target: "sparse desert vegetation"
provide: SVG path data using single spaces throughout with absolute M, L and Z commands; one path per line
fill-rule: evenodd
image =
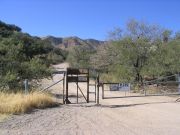
M 180 63 L 180 19 L 179 15 L 180 9 L 180 1 L 176 0 L 157 1 L 129 0 L 88 0 L 90 1 L 78 0 L 74 1 L 68 0 L 59 0 L 52 1 L 34 0 L 30 1 L 16 0 L 1 0 L 0 9 L 0 135 L 107 135 L 178 135 L 180 132 Z

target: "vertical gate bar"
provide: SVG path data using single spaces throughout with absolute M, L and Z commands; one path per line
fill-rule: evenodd
M 65 104 L 64 94 L 65 88 L 65 73 L 63 73 L 63 104 Z
M 97 82 L 97 103 L 99 106 L 99 85 L 100 87 L 99 80 L 99 75 L 98 73 Z
M 104 99 L 104 83 L 102 83 L 102 99 Z
M 145 97 L 146 95 L 146 83 L 143 83 L 144 95 Z
M 96 90 L 97 84 L 96 81 L 97 83 L 97 78 L 95 78 L 95 104 L 96 102 Z
M 78 103 L 78 73 L 77 75 L 77 105 Z
M 66 100 L 65 98 L 66 101 L 66 105 L 68 102 L 68 70 L 67 68 L 66 79 Z
M 87 103 L 89 103 L 89 70 L 88 68 L 87 81 Z
M 178 75 L 177 73 L 177 77 L 178 87 L 178 92 L 180 95 L 180 72 Z

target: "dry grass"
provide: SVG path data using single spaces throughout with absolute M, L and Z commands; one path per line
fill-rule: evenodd
M 32 111 L 33 109 L 40 108 L 52 107 L 53 106 L 56 104 L 53 100 L 53 99 L 50 94 L 44 93 L 33 92 L 31 93 L 26 95 L 22 93 L 5 93 L 1 92 L 0 95 L 0 114 L 15 114 L 26 113 Z

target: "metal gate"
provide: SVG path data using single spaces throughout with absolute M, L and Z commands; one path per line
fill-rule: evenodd
M 89 73 L 89 69 L 82 68 L 78 69 L 72 68 L 67 68 L 66 77 L 66 88 L 65 99 L 63 99 L 64 103 L 68 104 L 72 102 L 69 99 L 69 83 L 75 83 L 76 85 L 76 103 L 79 103 L 79 92 L 82 95 L 85 101 L 85 102 L 89 103 L 90 101 L 90 94 L 94 94 L 95 96 L 95 101 L 93 102 L 96 102 L 96 83 L 94 84 L 90 83 L 89 76 L 90 78 Z M 82 89 L 80 86 L 81 83 L 86 83 L 86 90 Z M 90 86 L 94 86 L 95 87 L 94 91 L 90 91 Z
M 83 97 L 84 101 L 88 103 L 91 102 L 96 102 L 96 90 L 97 86 L 96 79 L 90 83 L 90 80 L 89 69 L 82 68 L 78 69 L 74 68 L 67 68 L 67 70 L 61 71 L 56 71 L 52 74 L 58 75 L 56 74 L 63 74 L 62 79 L 59 80 L 43 89 L 40 91 L 47 91 L 52 87 L 58 84 L 64 85 L 63 86 L 62 89 L 62 96 L 63 104 L 78 103 L 79 103 L 79 97 L 80 95 Z M 71 100 L 72 99 L 72 95 L 69 95 L 69 92 L 70 90 L 73 91 L 73 97 L 76 97 L 76 102 Z M 81 84 L 86 84 L 86 88 L 81 88 Z M 73 89 L 69 87 L 70 84 L 74 84 L 75 85 L 73 88 Z M 90 97 L 91 95 L 91 99 Z M 61 83 L 62 81 L 62 84 Z
M 180 78 L 179 74 L 177 74 L 173 75 L 164 77 L 160 77 L 154 80 L 148 81 L 146 81 L 140 86 L 134 83 L 102 83 L 102 99 L 117 98 L 132 97 L 151 96 L 171 95 L 176 95 L 180 94 Z

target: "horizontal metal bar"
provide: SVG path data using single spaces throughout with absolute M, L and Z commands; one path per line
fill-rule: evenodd
M 120 84 L 118 83 L 102 83 L 105 84 Z
M 136 97 L 142 97 L 155 96 L 166 96 L 170 95 L 168 96 L 173 95 L 180 95 L 179 93 L 173 93 L 175 94 L 171 93 L 173 94 L 149 94 L 145 95 L 141 94 L 143 95 L 139 95 L 133 96 L 135 95 L 126 96 L 112 97 L 104 97 L 104 99 L 108 99 L 119 98 L 129 98 L 133 97 L 131 98 Z
M 88 92 L 91 93 L 96 93 L 94 92 Z
M 174 75 L 167 76 L 158 78 L 154 80 L 144 82 L 144 83 L 153 82 L 154 82 L 165 79 L 175 76 L 179 75 L 178 74 L 174 74 Z
M 88 85 L 94 86 L 97 84 L 90 84 Z
M 149 83 L 158 84 L 165 84 L 168 83 L 166 84 L 171 83 L 179 84 L 180 82 L 176 81 L 166 81 L 162 82 L 147 82 L 143 84 L 147 84 Z
M 65 71 L 53 71 L 52 75 L 53 74 L 63 74 L 67 72 Z

